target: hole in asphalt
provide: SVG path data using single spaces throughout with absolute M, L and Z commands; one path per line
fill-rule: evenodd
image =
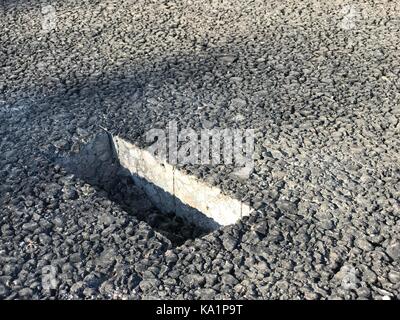
M 150 182 L 137 175 L 133 174 L 121 166 L 113 148 L 112 138 L 106 132 L 96 136 L 92 141 L 80 147 L 80 152 L 67 157 L 59 158 L 56 161 L 69 171 L 87 183 L 106 192 L 108 199 L 120 206 L 123 210 L 148 224 L 155 230 L 170 240 L 173 247 L 181 245 L 187 240 L 201 237 L 219 228 L 219 224 L 196 209 L 188 206 L 172 195 Z M 171 202 L 176 207 L 184 208 L 184 214 L 177 215 L 171 207 Z M 156 196 L 158 200 L 154 202 Z

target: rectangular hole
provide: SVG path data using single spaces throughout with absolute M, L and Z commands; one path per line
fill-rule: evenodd
M 113 137 L 107 133 L 97 134 L 94 139 L 80 148 L 80 152 L 70 156 L 57 159 L 57 162 L 64 166 L 67 170 L 88 183 L 105 191 L 109 199 L 117 204 L 124 210 L 149 224 L 156 231 L 168 238 L 174 246 L 179 246 L 187 240 L 203 236 L 225 225 L 234 223 L 243 216 L 250 214 L 250 209 L 238 200 L 227 197 L 217 188 L 206 185 L 195 178 L 184 174 L 165 162 L 159 160 L 145 150 L 140 149 L 126 141 L 117 137 Z

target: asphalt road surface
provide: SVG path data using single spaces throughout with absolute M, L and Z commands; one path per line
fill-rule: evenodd
M 71 1 L 43 1 L 1 0 L 0 8 L 0 299 L 47 298 L 186 299 L 400 299 L 400 6 L 398 1 L 183 1 Z M 147 130 L 166 127 L 170 121 L 176 121 L 180 127 L 254 129 L 256 150 L 253 170 L 239 179 L 232 174 L 232 166 L 185 165 L 182 169 L 220 188 L 227 194 L 250 201 L 257 212 L 235 224 L 178 245 L 157 230 L 138 212 L 129 212 L 106 190 L 69 172 L 54 159 L 75 153 L 104 129 L 140 145 Z

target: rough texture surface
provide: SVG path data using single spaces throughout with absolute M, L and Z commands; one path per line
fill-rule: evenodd
M 47 1 L 1 0 L 0 10 L 0 298 L 186 298 L 261 298 L 288 299 L 359 298 L 400 299 L 400 152 L 400 66 L 400 9 L 397 1 L 360 1 L 353 5 L 338 1 L 194 1 Z M 164 128 L 173 119 L 182 127 L 231 127 L 255 129 L 257 156 L 254 170 L 247 181 L 235 179 L 229 166 L 186 166 L 181 168 L 241 199 L 249 200 L 261 211 L 235 224 L 173 249 L 168 239 L 125 211 L 98 188 L 69 173 L 53 161 L 63 154 L 74 153 L 104 128 L 130 141 L 141 145 L 143 132 L 154 127 Z M 57 273 L 55 290 L 43 289 L 43 266 L 54 265 Z
M 241 218 L 250 214 L 251 210 L 247 205 L 235 199 L 223 194 L 220 189 L 197 179 L 194 176 L 185 174 L 175 168 L 165 160 L 161 160 L 153 155 L 148 150 L 137 148 L 135 145 L 116 137 L 113 141 L 116 157 L 122 167 L 126 169 L 132 174 L 137 185 L 141 187 L 152 201 L 161 211 L 168 212 L 173 212 L 189 221 L 196 221 L 197 224 L 211 230 L 216 229 L 222 225 L 229 225 L 235 223 Z

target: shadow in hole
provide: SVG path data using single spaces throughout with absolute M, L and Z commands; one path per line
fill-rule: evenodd
M 120 166 L 118 161 L 113 152 L 111 139 L 107 133 L 97 135 L 92 141 L 81 147 L 79 153 L 69 156 L 56 158 L 56 162 L 81 179 L 104 192 L 106 197 L 117 204 L 125 211 L 150 225 L 156 231 L 168 238 L 174 247 L 183 244 L 186 240 L 193 239 L 203 236 L 221 227 L 219 224 L 196 209 L 182 203 L 179 199 L 155 185 L 136 175 L 132 175 L 128 170 Z
M 207 231 L 207 230 L 212 231 L 221 227 L 221 225 L 211 218 L 208 217 L 200 211 L 182 202 L 180 199 L 156 185 L 137 175 L 133 174 L 132 176 L 134 183 L 144 191 L 149 199 L 158 209 L 166 214 L 172 213 L 192 224 L 196 225 L 199 229 Z

